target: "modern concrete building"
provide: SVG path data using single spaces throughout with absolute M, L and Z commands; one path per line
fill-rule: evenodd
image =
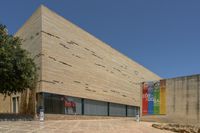
M 34 59 L 38 67 L 38 73 L 39 77 L 36 92 L 31 92 L 4 97 L 0 94 L 0 113 L 15 113 L 22 112 L 26 101 L 32 102 L 34 108 L 25 107 L 33 112 L 40 106 L 44 107 L 45 113 L 56 114 L 68 114 L 93 115 L 116 116 L 134 116 L 142 106 L 141 113 L 148 116 L 155 116 L 149 118 L 167 122 L 174 122 L 191 124 L 200 123 L 200 80 L 200 75 L 189 76 L 166 79 L 162 79 L 158 76 L 134 61 L 128 58 L 111 47 L 75 25 L 43 6 L 41 6 L 19 30 L 15 36 L 22 38 L 23 47 L 29 51 Z M 152 86 L 141 89 L 141 82 L 152 81 L 157 89 L 160 84 L 160 90 L 156 91 L 152 90 Z M 152 85 L 152 82 L 147 83 Z
M 75 112 L 78 114 L 93 115 L 125 116 L 134 116 L 141 103 L 141 95 L 140 83 L 144 81 L 153 80 L 158 80 L 161 78 L 141 65 L 130 59 L 103 42 L 77 26 L 45 7 L 41 5 L 36 11 L 18 31 L 15 36 L 18 36 L 23 39 L 23 47 L 29 51 L 34 59 L 38 67 L 38 76 L 39 74 L 38 86 L 36 92 L 36 107 L 43 106 L 46 113 L 71 114 Z M 4 112 L 12 112 L 16 105 L 11 107 Z M 3 112 L 4 105 L 0 104 L 0 111 Z M 15 100 L 11 98 L 10 104 L 15 104 Z

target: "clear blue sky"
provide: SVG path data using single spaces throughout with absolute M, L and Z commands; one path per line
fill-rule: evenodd
M 1 0 L 0 15 L 0 23 L 7 25 L 10 34 L 15 33 L 31 15 L 42 3 L 59 14 L 87 31 L 127 56 L 136 61 L 160 76 L 166 78 L 181 76 L 185 75 L 200 74 L 200 1 L 196 0 L 118 0 Z

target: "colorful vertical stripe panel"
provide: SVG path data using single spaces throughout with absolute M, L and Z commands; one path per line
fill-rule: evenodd
M 160 113 L 160 86 L 159 82 L 155 82 L 154 85 L 154 90 L 153 94 L 154 100 L 154 114 L 157 115 Z
M 166 114 L 166 81 L 164 80 L 160 80 L 162 81 L 152 82 L 146 82 L 142 83 L 142 114 L 145 115 L 157 115 Z
M 166 114 L 166 80 L 161 80 L 160 83 L 160 114 Z
M 151 82 L 149 82 L 148 85 L 148 96 L 147 94 L 148 98 L 148 114 L 153 114 L 154 112 L 154 98 L 153 94 L 154 92 L 154 86 L 152 85 L 155 85 Z

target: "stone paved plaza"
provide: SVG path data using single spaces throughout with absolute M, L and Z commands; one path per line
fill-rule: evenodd
M 4 121 L 0 122 L 0 133 L 169 133 L 171 132 L 165 131 L 164 131 L 152 128 L 151 125 L 153 123 L 145 122 L 141 122 L 137 123 L 132 119 L 103 119 L 99 120 L 49 120 L 44 122 L 32 121 L 13 121 L 8 122 Z

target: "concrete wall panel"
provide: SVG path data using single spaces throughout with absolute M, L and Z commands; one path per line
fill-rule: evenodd
M 194 75 L 192 76 L 182 77 L 170 79 L 167 79 L 167 87 L 166 85 L 167 91 L 167 115 L 166 115 L 170 120 L 174 122 L 178 122 L 190 124 L 195 123 L 199 123 L 199 112 L 200 106 L 199 108 L 200 97 L 199 99 L 200 94 L 200 90 L 199 83 L 200 83 L 199 78 L 200 75 Z

